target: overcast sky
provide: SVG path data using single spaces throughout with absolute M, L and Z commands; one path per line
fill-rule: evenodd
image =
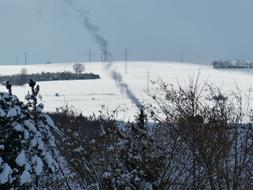
M 74 7 L 89 10 L 89 15 L 92 21 L 99 26 L 101 34 L 107 39 L 109 46 L 116 60 L 122 60 L 125 48 L 129 49 L 129 59 L 136 60 L 180 60 L 180 52 L 183 52 L 184 60 L 189 62 L 204 63 L 209 63 L 213 60 L 222 58 L 226 59 L 235 58 L 253 61 L 253 0 L 218 0 L 76 0 Z M 19 56 L 19 63 L 24 63 L 24 53 L 28 51 L 28 63 L 44 63 L 48 61 L 57 62 L 80 61 L 88 61 L 88 50 L 90 47 L 93 53 L 93 58 L 99 59 L 101 53 L 98 47 L 90 38 L 89 34 L 86 30 L 80 23 L 80 19 L 71 10 L 63 0 L 0 0 L 0 64 L 16 64 L 16 57 Z

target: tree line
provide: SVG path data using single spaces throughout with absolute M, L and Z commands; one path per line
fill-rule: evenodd
M 63 72 L 44 72 L 33 74 L 18 74 L 12 75 L 0 76 L 0 82 L 10 81 L 13 85 L 17 85 L 21 86 L 27 83 L 30 79 L 34 79 L 37 81 L 49 81 L 68 80 L 85 80 L 100 79 L 100 77 L 98 74 L 88 73 L 75 74 L 75 73 L 65 71 Z
M 84 64 L 77 63 L 73 65 L 73 69 L 74 73 L 69 71 L 59 72 L 44 72 L 32 74 L 28 74 L 28 73 L 27 69 L 23 68 L 21 70 L 19 74 L 9 75 L 0 75 L 0 82 L 4 83 L 6 81 L 10 81 L 12 85 L 19 85 L 21 86 L 27 83 L 32 79 L 36 81 L 48 81 L 67 80 L 83 80 L 100 79 L 100 77 L 98 74 L 90 73 L 83 73 L 85 70 Z

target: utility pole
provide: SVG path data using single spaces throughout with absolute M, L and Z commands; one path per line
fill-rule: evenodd
M 128 55 L 128 49 L 125 49 L 125 74 L 127 74 L 127 69 Z
M 24 53 L 25 57 L 25 65 L 27 65 L 27 59 L 28 53 L 26 52 Z
M 18 66 L 19 62 L 19 57 L 17 55 L 16 59 L 16 63 Z
M 103 62 L 103 54 L 101 54 L 101 65 Z
M 107 62 L 107 41 L 105 39 L 105 43 L 104 46 L 105 44 L 104 51 L 104 61 Z
M 180 62 L 183 63 L 184 59 L 184 57 L 183 52 L 180 52 Z
M 89 49 L 89 62 L 91 62 L 91 49 Z

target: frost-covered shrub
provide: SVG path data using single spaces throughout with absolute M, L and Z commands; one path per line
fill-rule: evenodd
M 49 129 L 54 127 L 54 123 L 48 115 L 43 112 L 43 104 L 37 104 L 37 95 L 39 91 L 39 87 L 32 79 L 29 84 L 32 92 L 25 97 L 27 102 L 25 104 L 14 95 L 12 95 L 10 83 L 6 83 L 6 86 L 9 91 L 8 93 L 0 92 L 0 189 L 4 189 L 28 187 L 28 188 L 35 187 L 44 187 L 53 181 L 57 181 L 57 177 L 56 173 L 58 173 L 59 166 L 56 160 L 56 147 L 54 138 Z

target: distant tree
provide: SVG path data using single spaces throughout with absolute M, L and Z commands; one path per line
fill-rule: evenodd
M 73 69 L 76 74 L 81 74 L 84 70 L 85 72 L 85 68 L 83 64 L 77 63 L 73 65 Z
M 27 75 L 28 74 L 28 70 L 26 68 L 22 68 L 20 72 L 20 75 Z

